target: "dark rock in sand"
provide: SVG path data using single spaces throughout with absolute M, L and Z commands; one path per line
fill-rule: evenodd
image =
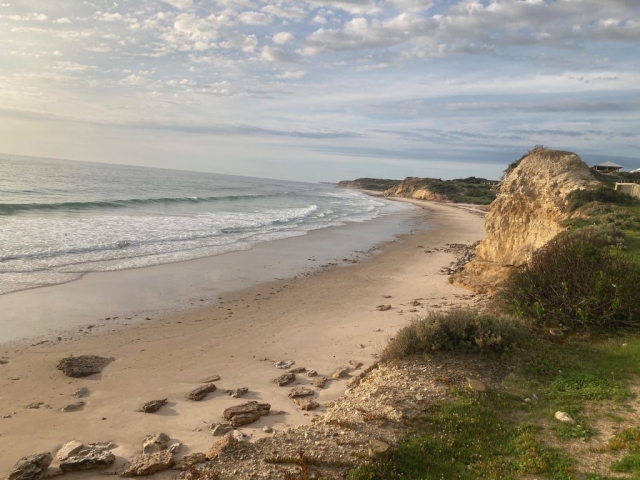
M 213 383 L 221 380 L 221 377 L 218 375 L 214 375 L 210 377 L 209 377 L 201 382 L 202 383 Z
M 122 477 L 128 477 L 128 478 L 140 476 L 150 475 L 157 472 L 165 470 L 173 466 L 174 462 L 173 456 L 171 452 L 164 450 L 164 451 L 148 454 L 139 454 L 132 458 L 118 470 L 118 475 Z
M 257 413 L 261 416 L 268 415 L 271 405 L 267 403 L 259 403 L 255 401 L 252 401 L 247 403 L 231 407 L 225 409 L 223 413 L 223 417 L 227 420 L 231 421 L 236 416 L 240 415 Z
M 13 467 L 7 478 L 10 480 L 39 480 L 45 477 L 46 472 L 53 459 L 52 455 L 48 452 L 40 452 L 35 454 L 21 458 Z
M 27 409 L 38 409 L 45 404 L 43 403 L 45 402 L 35 402 L 30 404 L 25 407 Z
M 2 359 L 0 359 L 0 365 L 4 365 L 9 363 L 8 360 Z
M 391 305 L 378 305 L 376 308 L 376 310 L 381 311 L 386 311 L 391 309 Z
M 280 376 L 273 380 L 273 382 L 279 386 L 284 386 L 288 385 L 293 382 L 296 378 L 295 374 L 291 373 L 287 373 Z
M 86 404 L 82 401 L 80 401 L 66 406 L 61 409 L 62 412 L 74 412 L 83 409 Z
M 243 387 L 233 390 L 227 390 L 227 393 L 231 396 L 235 398 L 239 398 L 243 396 L 248 393 L 249 390 L 248 387 Z
M 82 398 L 86 397 L 90 395 L 90 391 L 87 387 L 83 387 L 74 392 L 74 396 L 78 398 Z
M 68 472 L 84 470 L 108 468 L 115 462 L 115 455 L 108 451 L 96 449 L 85 449 L 80 451 L 75 455 L 68 458 L 60 463 L 60 469 L 64 472 Z
M 313 384 L 316 387 L 320 389 L 324 388 L 326 384 L 329 380 L 329 378 L 325 376 L 321 376 L 314 379 Z
M 256 412 L 241 413 L 233 416 L 230 420 L 231 425 L 234 427 L 238 427 L 252 423 L 259 420 L 261 417 L 260 413 L 256 411 Z
M 150 401 L 145 403 L 140 407 L 139 411 L 145 413 L 153 413 L 157 411 L 163 406 L 167 404 L 167 399 L 165 398 L 166 399 L 156 400 Z
M 306 372 L 306 368 L 304 367 L 297 367 L 290 370 L 289 369 L 289 373 L 292 373 L 297 374 Z
M 77 378 L 99 373 L 110 363 L 115 359 L 91 355 L 76 356 L 67 357 L 61 360 L 57 365 L 57 369 L 62 370 L 66 376 Z
M 218 388 L 213 384 L 211 383 L 198 388 L 197 388 L 190 393 L 187 397 L 189 400 L 196 401 L 200 401 L 204 399 L 208 394 L 213 392 Z
M 294 401 L 298 407 L 302 410 L 307 411 L 313 410 L 319 407 L 320 405 L 319 403 L 312 399 L 308 398 L 295 398 Z
M 344 378 L 348 377 L 349 368 L 347 367 L 338 367 L 331 376 L 332 379 L 337 379 Z
M 296 398 L 315 395 L 314 391 L 308 388 L 304 387 L 295 387 L 289 392 L 288 397 L 291 398 Z

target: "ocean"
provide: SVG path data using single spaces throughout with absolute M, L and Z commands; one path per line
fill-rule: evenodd
M 310 231 L 352 222 L 361 222 L 409 208 L 405 205 L 326 185 L 143 167 L 35 158 L 0 154 L 0 294 L 74 281 L 89 272 L 124 270 L 218 255 L 233 251 L 246 250 L 259 243 L 303 235 Z

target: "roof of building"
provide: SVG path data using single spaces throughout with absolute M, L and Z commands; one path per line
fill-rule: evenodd
M 595 165 L 593 166 L 596 167 L 605 167 L 622 168 L 622 166 L 609 161 Z

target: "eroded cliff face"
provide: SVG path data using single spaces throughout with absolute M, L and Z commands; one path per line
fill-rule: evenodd
M 597 188 L 600 184 L 592 175 L 589 168 L 575 153 L 541 149 L 528 154 L 505 177 L 498 187 L 497 198 L 489 207 L 485 223 L 487 235 L 477 248 L 476 257 L 459 275 L 452 276 L 452 283 L 465 285 L 479 291 L 491 291 L 494 285 L 510 275 L 518 267 L 526 265 L 534 251 L 540 248 L 563 230 L 562 222 L 569 217 L 568 204 L 568 195 L 575 190 Z
M 418 185 L 425 179 L 414 177 L 408 177 L 398 185 L 386 190 L 383 194 L 384 196 L 410 198 L 421 200 L 444 201 L 450 200 L 444 195 L 431 191 L 423 185 Z

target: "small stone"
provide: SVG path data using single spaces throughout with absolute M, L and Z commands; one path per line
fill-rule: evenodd
M 348 377 L 349 368 L 347 367 L 338 367 L 331 376 L 332 379 L 339 379 Z
M 173 454 L 174 454 L 178 453 L 182 446 L 183 445 L 179 442 L 174 444 L 173 444 L 168 447 L 168 451 L 169 451 Z
M 357 370 L 363 366 L 363 363 L 355 360 L 350 360 L 349 363 L 353 369 Z
M 380 457 L 386 454 L 389 449 L 389 445 L 386 443 L 378 440 L 372 439 L 369 444 L 368 454 L 370 458 L 375 458 Z
M 313 385 L 317 388 L 321 389 L 325 387 L 326 384 L 329 380 L 329 378 L 325 376 L 321 376 L 316 378 L 313 380 Z
M 289 373 L 292 373 L 297 374 L 306 372 L 306 368 L 304 367 L 297 367 L 290 370 L 289 369 Z
M 559 421 L 563 423 L 575 423 L 571 416 L 567 413 L 565 412 L 557 411 L 554 416 Z
M 288 369 L 295 364 L 295 361 L 291 360 L 287 360 L 285 361 L 279 361 L 274 363 L 274 366 L 279 369 Z
M 233 390 L 227 390 L 227 393 L 234 398 L 239 398 L 243 396 L 249 392 L 249 388 L 247 387 L 243 387 Z
M 279 386 L 284 386 L 288 385 L 293 382 L 296 378 L 295 374 L 291 373 L 287 373 L 280 376 L 273 380 L 273 382 Z
M 146 439 L 143 443 L 143 453 L 154 453 L 162 451 L 167 449 L 170 438 L 169 436 L 163 433 L 159 433 L 151 436 Z
M 267 415 L 272 405 L 265 403 L 259 403 L 255 401 L 247 403 L 227 408 L 223 413 L 223 417 L 231 423 L 234 427 L 247 424 L 257 420 L 262 416 Z
M 564 337 L 564 332 L 561 330 L 557 328 L 550 328 L 548 331 L 550 337 L 557 339 L 560 339 Z
M 81 401 L 66 406 L 61 409 L 62 412 L 74 412 L 83 409 L 86 404 L 85 402 Z
M 84 448 L 83 443 L 73 440 L 63 445 L 57 453 L 56 458 L 61 461 L 65 460 L 70 457 L 74 455 Z
M 318 374 L 319 373 L 315 370 L 309 370 L 306 372 L 306 376 L 309 377 L 316 377 Z
M 200 401 L 204 399 L 209 393 L 214 392 L 217 388 L 212 382 L 196 389 L 189 393 L 187 397 L 189 400 L 196 401 Z
M 262 416 L 257 412 L 252 412 L 242 413 L 235 415 L 231 418 L 230 422 L 233 427 L 237 427 L 244 426 L 259 420 Z
M 116 443 L 110 442 L 98 442 L 94 443 L 90 443 L 85 446 L 90 449 L 101 450 L 111 450 L 117 447 Z
M 230 423 L 226 422 L 222 422 L 211 425 L 210 429 L 213 436 L 222 436 L 232 430 L 233 430 L 233 427 Z
M 468 380 L 467 385 L 468 388 L 476 392 L 482 393 L 487 391 L 487 389 L 486 385 L 482 382 L 481 381 L 472 379 L 473 380 Z
M 45 477 L 46 472 L 53 459 L 52 455 L 48 452 L 40 452 L 35 454 L 23 457 L 14 465 L 8 476 L 8 480 L 39 480 Z
M 175 463 L 171 452 L 165 450 L 159 452 L 148 454 L 140 454 L 133 457 L 118 470 L 118 475 L 125 477 L 133 477 L 149 475 L 169 468 Z
M 91 355 L 83 355 L 76 357 L 72 356 L 64 358 L 58 363 L 57 368 L 58 370 L 62 370 L 64 374 L 70 377 L 77 378 L 99 373 L 110 363 L 115 359 Z
M 166 399 L 156 400 L 150 401 L 145 403 L 140 407 L 139 411 L 145 413 L 153 413 L 157 411 L 163 406 L 167 404 L 167 399 L 165 398 Z
M 308 398 L 295 398 L 294 401 L 298 407 L 302 410 L 307 411 L 313 410 L 319 407 L 320 405 L 319 403 L 312 399 Z
M 45 405 L 44 402 L 36 402 L 30 404 L 25 407 L 27 409 L 38 409 L 42 406 Z
M 262 431 L 265 433 L 271 433 L 273 432 L 273 428 L 269 426 L 264 426 L 266 427 L 263 427 Z
M 83 387 L 74 392 L 74 396 L 78 398 L 82 398 L 86 397 L 90 395 L 90 391 L 87 387 Z
M 210 377 L 209 377 L 201 382 L 202 383 L 213 383 L 221 380 L 221 377 L 218 375 L 214 375 Z
M 391 305 L 386 305 L 382 304 L 384 305 L 378 305 L 376 308 L 376 310 L 381 311 L 386 311 L 391 309 Z
M 288 397 L 294 399 L 292 398 L 297 398 L 301 397 L 310 396 L 314 395 L 316 393 L 314 391 L 308 388 L 304 387 L 295 387 L 288 393 Z
M 76 455 L 69 457 L 60 463 L 59 468 L 64 472 L 68 472 L 95 469 L 109 468 L 114 463 L 115 459 L 115 455 L 108 451 L 87 449 L 78 451 Z

